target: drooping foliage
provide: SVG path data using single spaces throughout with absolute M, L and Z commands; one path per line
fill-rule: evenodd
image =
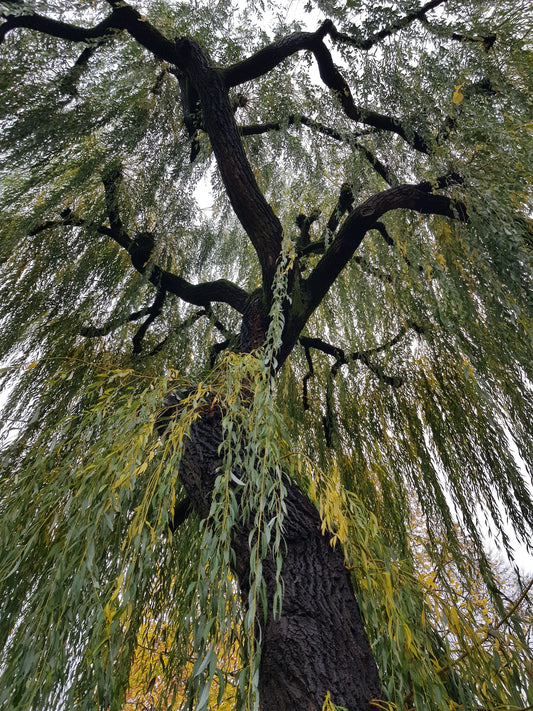
M 118 708 L 145 690 L 158 708 L 254 707 L 257 701 L 262 616 L 268 614 L 263 565 L 272 557 L 277 572 L 273 615 L 283 610 L 283 539 L 287 482 L 295 480 L 320 511 L 324 535 L 343 550 L 383 685 L 382 709 L 515 709 L 533 706 L 530 587 L 523 580 L 508 600 L 485 552 L 487 535 L 513 553 L 509 531 L 528 544 L 533 532 L 533 365 L 531 37 L 533 10 L 526 0 L 439 0 L 244 2 L 0 1 L 0 206 L 0 375 L 3 392 L 0 510 L 0 706 L 7 709 Z M 188 512 L 179 464 L 195 422 L 222 412 L 221 462 L 206 511 Z M 203 49 L 225 88 L 238 129 L 233 136 L 207 96 L 194 97 L 203 80 L 189 65 L 188 40 Z M 233 533 L 241 526 L 249 536 L 248 587 L 238 586 Z M 241 155 L 232 143 L 239 134 L 246 152 Z M 265 328 L 258 341 L 253 331 L 259 318 Z

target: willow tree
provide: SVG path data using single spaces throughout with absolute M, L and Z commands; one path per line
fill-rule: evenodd
M 147 693 L 157 684 L 160 707 L 206 708 L 215 691 L 241 708 L 298 709 L 389 707 L 425 709 L 520 708 L 533 703 L 524 609 L 528 588 L 506 604 L 483 551 L 486 530 L 510 549 L 509 528 L 527 542 L 532 535 L 533 503 L 527 482 L 533 461 L 532 234 L 530 217 L 532 140 L 527 114 L 531 56 L 525 43 L 533 12 L 527 0 L 406 0 L 290 3 L 82 0 L 78 2 L 5 0 L 0 5 L 2 109 L 1 373 L 6 390 L 2 459 L 0 595 L 2 709 L 118 709 L 125 703 L 132 664 L 143 656 Z

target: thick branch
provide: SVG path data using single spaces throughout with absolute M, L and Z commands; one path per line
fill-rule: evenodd
M 213 302 L 227 303 L 241 314 L 244 310 L 249 297 L 247 292 L 229 280 L 221 279 L 196 285 L 191 283 L 179 276 L 163 269 L 157 265 L 142 263 L 137 259 L 132 259 L 132 264 L 141 274 L 146 275 L 148 279 L 154 286 L 162 288 L 185 301 L 194 305 L 207 307 Z M 103 226 L 98 228 L 98 232 L 114 239 L 131 254 L 129 246 L 135 241 L 129 238 L 127 243 L 121 239 L 121 235 L 115 234 L 112 229 Z
M 376 112 L 363 109 L 355 105 L 349 86 L 335 66 L 330 53 L 323 40 L 326 35 L 335 29 L 331 20 L 326 20 L 315 33 L 294 33 L 267 46 L 249 58 L 227 68 L 222 73 L 228 87 L 252 80 L 267 73 L 291 55 L 304 50 L 312 51 L 318 64 L 320 75 L 326 86 L 332 90 L 339 100 L 347 116 L 355 121 L 398 134 L 414 148 L 423 152 L 429 152 L 429 145 L 420 134 L 407 128 L 397 119 L 385 116 Z
M 374 195 L 353 211 L 344 222 L 335 240 L 307 280 L 306 284 L 311 296 L 312 311 L 318 305 L 344 267 L 355 252 L 365 235 L 385 213 L 397 209 L 411 209 L 424 214 L 434 214 L 467 221 L 466 208 L 462 203 L 454 202 L 451 198 L 430 193 L 431 183 L 422 183 L 418 185 L 401 185 Z
M 244 151 L 227 90 L 219 71 L 210 66 L 208 58 L 197 43 L 187 38 L 180 38 L 176 43 L 177 50 L 184 59 L 184 70 L 199 95 L 205 129 L 208 134 L 229 199 L 236 214 L 249 237 L 257 253 L 262 270 L 264 285 L 269 286 L 274 276 L 277 260 L 281 250 L 281 240 L 282 230 L 281 223 L 264 197 L 258 186 Z
M 416 185 L 401 185 L 381 192 L 371 197 L 350 213 L 342 225 L 336 237 L 327 251 L 306 280 L 301 283 L 302 297 L 302 308 L 290 311 L 287 318 L 282 347 L 278 360 L 282 364 L 297 341 L 302 328 L 328 292 L 332 285 L 353 255 L 369 230 L 374 228 L 380 217 L 391 210 L 400 209 L 411 209 L 423 214 L 441 215 L 466 222 L 468 218 L 465 205 L 446 196 L 436 195 L 429 191 L 438 186 L 439 181 L 444 182 L 444 177 L 433 184 L 426 182 Z
M 124 0 L 107 0 L 109 4 L 113 7 L 113 14 L 119 17 L 121 25 L 128 33 L 155 56 L 162 60 L 175 65 L 181 68 L 180 58 L 176 51 L 174 43 L 168 39 L 161 33 L 143 16 L 136 10 L 124 2 Z
M 45 34 L 69 41 L 78 42 L 86 42 L 103 37 L 118 29 L 122 29 L 118 12 L 113 11 L 110 16 L 91 28 L 85 28 L 59 21 L 34 13 L 26 15 L 7 15 L 6 20 L 0 27 L 0 44 L 9 31 L 18 28 L 30 29 Z
M 246 59 L 224 69 L 223 76 L 226 86 L 232 87 L 257 78 L 266 74 L 292 55 L 300 51 L 307 50 L 314 51 L 317 41 L 321 42 L 330 29 L 330 21 L 325 21 L 316 32 L 297 32 L 282 38 L 270 44 Z
M 430 146 L 421 134 L 406 127 L 400 120 L 358 107 L 354 102 L 349 86 L 333 62 L 330 51 L 323 42 L 320 42 L 314 50 L 314 55 L 317 62 L 322 80 L 336 95 L 346 115 L 352 120 L 384 130 L 395 133 L 401 137 L 410 145 L 417 150 L 426 153 L 430 151 Z
M 248 298 L 247 292 L 231 282 L 223 279 L 194 285 L 181 277 L 165 270 L 150 261 L 154 238 L 150 233 L 138 233 L 133 240 L 125 231 L 120 217 L 119 204 L 119 191 L 122 177 L 120 166 L 115 163 L 106 169 L 102 177 L 105 191 L 106 208 L 110 224 L 110 228 L 103 226 L 98 228 L 99 232 L 112 238 L 128 252 L 131 258 L 132 264 L 140 273 L 147 276 L 149 281 L 159 289 L 163 289 L 194 305 L 203 306 L 209 306 L 211 302 L 217 301 L 229 304 L 240 313 L 244 311 Z

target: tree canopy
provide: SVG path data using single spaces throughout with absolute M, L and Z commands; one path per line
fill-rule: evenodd
M 510 594 L 487 557 L 485 538 L 492 535 L 513 556 L 509 530 L 528 545 L 533 533 L 533 267 L 531 81 L 533 8 L 528 0 L 297 0 L 283 2 L 143 0 L 3 0 L 0 4 L 0 378 L 3 389 L 0 509 L 0 707 L 14 709 L 210 708 L 369 709 L 524 709 L 533 707 L 530 585 L 519 578 Z

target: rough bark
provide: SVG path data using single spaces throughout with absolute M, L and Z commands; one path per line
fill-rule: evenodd
M 294 483 L 287 482 L 286 513 L 283 526 L 284 546 L 282 574 L 284 589 L 281 616 L 273 617 L 272 604 L 275 588 L 275 562 L 268 558 L 262 564 L 269 608 L 266 624 L 261 611 L 256 622 L 261 631 L 261 658 L 259 683 L 260 707 L 262 711 L 281 711 L 285 709 L 297 709 L 301 711 L 320 711 L 328 691 L 334 703 L 353 711 L 369 710 L 369 701 L 380 696 L 380 687 L 377 669 L 365 631 L 349 576 L 340 549 L 331 547 L 329 535 L 322 535 L 320 517 L 315 507 Z M 222 464 L 218 452 L 222 437 L 221 414 L 218 408 L 207 409 L 203 416 L 196 421 L 184 448 L 180 476 L 194 507 L 203 518 L 208 515 L 217 468 Z M 236 556 L 235 573 L 245 594 L 250 585 L 249 546 L 249 528 L 243 526 L 234 531 L 233 546 Z

